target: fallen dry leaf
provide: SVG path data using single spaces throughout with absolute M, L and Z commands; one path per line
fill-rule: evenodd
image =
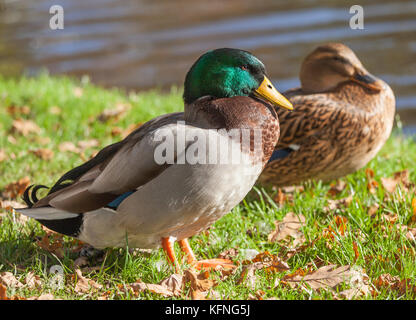
M 65 152 L 69 151 L 70 152 L 78 153 L 80 152 L 80 148 L 76 147 L 74 143 L 70 142 L 63 142 L 59 144 L 58 148 L 61 152 Z
M 0 162 L 7 160 L 7 156 L 5 151 L 4 149 L 0 149 Z
M 179 296 L 182 292 L 182 288 L 183 276 L 177 274 L 173 274 L 169 277 L 161 281 L 160 284 L 155 284 L 145 283 L 141 281 L 138 281 L 128 286 L 135 292 L 142 292 L 149 291 L 152 293 L 159 294 L 165 297 Z
M 63 249 L 63 235 L 57 234 L 55 234 L 51 232 L 42 237 L 41 240 L 37 240 L 36 242 L 38 246 L 42 248 L 42 249 L 54 254 L 59 258 L 62 258 L 64 254 Z
M 88 293 L 92 291 L 90 290 L 97 290 L 102 288 L 102 285 L 98 284 L 98 283 L 91 279 L 89 279 L 83 276 L 81 270 L 77 268 L 75 270 L 77 281 L 74 289 L 76 293 Z
M 73 93 L 75 97 L 80 98 L 83 94 L 83 89 L 80 87 L 76 87 L 73 89 Z
M 230 248 L 222 252 L 218 255 L 218 258 L 223 259 L 234 260 L 232 259 L 236 258 L 239 252 L 240 251 L 236 248 Z
M 27 106 L 21 106 L 11 105 L 7 107 L 7 113 L 12 116 L 14 117 L 22 115 L 26 115 L 30 114 L 31 109 Z
M 271 242 L 276 242 L 284 240 L 288 238 L 292 238 L 294 240 L 293 245 L 295 247 L 301 244 L 306 240 L 303 234 L 300 230 L 305 224 L 305 217 L 301 214 L 297 215 L 293 212 L 289 212 L 283 219 L 281 222 L 277 221 L 275 223 L 276 227 L 274 231 L 268 235 L 268 240 Z
M 54 115 L 58 115 L 61 114 L 62 110 L 57 106 L 52 106 L 49 108 L 49 112 Z
M 412 213 L 411 222 L 414 223 L 416 222 L 416 198 L 413 198 L 411 204 L 412 209 Z
M 5 186 L 3 193 L 3 197 L 7 198 L 14 199 L 23 194 L 26 188 L 30 185 L 30 181 L 29 177 L 25 177 L 20 179 L 16 182 L 13 182 Z
M 293 193 L 297 192 L 300 193 L 304 192 L 304 186 L 286 186 L 281 188 L 284 193 Z
M 276 255 L 274 255 L 266 251 L 261 253 L 257 254 L 255 258 L 249 261 L 244 261 L 243 263 L 244 265 L 248 265 L 257 263 L 261 263 L 257 265 L 256 265 L 257 270 L 259 270 L 257 267 L 261 267 L 261 269 L 266 269 L 267 272 L 280 272 L 284 271 L 289 270 L 289 268 L 288 264 Z
M 349 284 L 362 291 L 367 291 L 366 282 L 368 277 L 363 270 L 357 267 L 353 269 L 350 265 L 338 267 L 335 265 L 327 265 L 305 275 L 285 276 L 281 282 L 288 285 L 292 288 L 299 288 L 307 289 L 309 288 L 315 291 L 318 291 L 323 289 L 335 291 L 341 284 L 345 283 Z
M 26 299 L 17 296 L 9 297 L 7 295 L 7 289 L 1 282 L 0 285 L 0 300 L 24 300 Z
M 337 215 L 333 218 L 332 224 L 336 226 L 335 230 L 330 224 L 327 229 L 326 227 L 323 231 L 323 237 L 329 239 L 334 239 L 336 235 L 344 236 L 347 229 L 347 226 L 348 220 L 346 217 Z
M 402 170 L 404 171 L 395 172 L 392 177 L 385 178 L 381 178 L 382 185 L 385 190 L 389 193 L 393 193 L 399 185 L 403 187 L 405 191 L 408 191 L 409 189 L 412 185 L 409 180 L 409 171 L 407 170 Z
M 40 129 L 37 124 L 30 120 L 18 119 L 14 119 L 12 125 L 11 132 L 13 133 L 22 134 L 20 135 L 26 136 L 31 133 L 35 134 L 39 134 L 40 133 Z
M 277 193 L 274 197 L 273 199 L 279 206 L 283 206 L 286 201 L 287 197 L 284 193 L 283 193 L 281 188 L 279 188 Z
M 106 122 L 110 120 L 116 121 L 123 117 L 131 107 L 129 104 L 119 103 L 118 103 L 114 109 L 106 109 L 101 113 L 98 115 L 97 120 L 102 122 Z
M 23 284 L 18 280 L 15 277 L 11 272 L 2 272 L 0 275 L 0 283 L 6 286 L 7 287 L 18 288 L 23 287 Z
M 368 208 L 368 212 L 367 212 L 370 217 L 373 218 L 375 217 L 377 212 L 378 212 L 379 206 L 380 208 L 379 204 L 375 203 L 373 204 Z
M 160 285 L 163 286 L 172 291 L 173 295 L 180 295 L 182 290 L 183 277 L 178 274 L 172 274 L 172 275 L 165 279 L 160 282 Z
M 25 279 L 25 283 L 28 287 L 32 289 L 32 288 L 36 288 L 36 287 L 40 288 L 42 286 L 42 282 L 39 276 L 35 275 L 32 271 L 27 274 Z
M 25 205 L 19 202 L 12 200 L 4 200 L 0 199 L 0 208 L 4 209 L 7 211 L 12 211 L 13 208 L 17 208 L 16 209 L 25 207 Z M 26 221 L 27 221 L 27 218 L 25 216 L 19 215 L 19 220 Z
M 334 199 L 336 200 L 331 199 L 327 199 L 327 201 L 328 205 L 323 208 L 323 211 L 327 213 L 331 212 L 337 209 L 339 209 L 343 207 L 350 207 L 348 206 L 352 203 L 353 197 L 351 196 L 346 197 L 341 199 Z
M 333 196 L 335 196 L 340 193 L 346 188 L 346 184 L 345 182 L 341 180 L 336 180 L 338 181 L 334 184 L 331 184 L 331 187 L 329 191 L 328 190 L 328 195 Z
M 257 262 L 244 266 L 240 277 L 238 281 L 237 282 L 238 284 L 245 283 L 246 286 L 253 290 L 254 290 L 256 285 L 257 279 L 255 272 L 264 268 L 265 264 L 262 262 Z
M 413 293 L 411 294 L 416 294 L 416 285 L 412 284 L 410 279 L 405 279 L 401 280 L 398 276 L 393 276 L 389 274 L 382 274 L 373 282 L 376 288 L 380 290 L 381 289 L 386 288 L 390 290 L 398 291 L 402 295 L 407 293 L 408 292 Z
M 41 149 L 30 150 L 28 151 L 34 154 L 37 157 L 43 160 L 48 161 L 46 160 L 51 160 L 53 157 L 54 153 L 52 150 L 44 148 L 39 148 Z
M 39 296 L 33 296 L 29 298 L 26 299 L 28 300 L 55 300 L 55 296 L 54 298 L 53 294 L 47 293 L 49 294 L 43 294 Z
M 185 282 L 190 282 L 191 289 L 195 290 L 206 291 L 208 290 L 217 284 L 216 280 L 209 279 L 209 272 L 207 271 L 202 272 L 198 274 L 188 269 L 189 270 L 185 270 L 184 277 Z

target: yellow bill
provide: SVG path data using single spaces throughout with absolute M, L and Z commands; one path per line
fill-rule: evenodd
M 265 76 L 263 81 L 259 87 L 259 88 L 255 90 L 255 92 L 258 97 L 271 103 L 274 105 L 281 107 L 288 110 L 293 110 L 293 107 L 290 101 L 288 100 L 279 92 L 277 90 L 273 85 L 269 79 Z

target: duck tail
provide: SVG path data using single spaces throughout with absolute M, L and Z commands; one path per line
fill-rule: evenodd
M 42 185 L 35 185 L 33 184 L 26 188 L 25 190 L 22 198 L 29 208 L 33 207 L 34 204 L 39 201 L 36 194 L 37 193 L 39 189 L 50 189 L 46 186 Z

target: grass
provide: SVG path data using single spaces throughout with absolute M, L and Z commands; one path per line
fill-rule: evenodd
M 215 289 L 223 299 L 246 299 L 260 289 L 263 298 L 294 299 L 333 299 L 337 295 L 327 290 L 313 291 L 294 289 L 284 285 L 274 284 L 285 275 L 300 269 L 317 268 L 318 264 L 355 265 L 364 269 L 373 288 L 380 274 L 389 274 L 402 280 L 409 279 L 408 290 L 396 290 L 388 286 L 377 287 L 374 294 L 360 297 L 362 299 L 415 299 L 416 262 L 415 243 L 407 238 L 405 234 L 382 219 L 384 214 L 398 218 L 392 225 L 412 225 L 414 192 L 398 188 L 393 194 L 388 194 L 381 186 L 381 178 L 392 176 L 395 172 L 408 169 L 411 181 L 416 181 L 416 173 L 413 166 L 416 155 L 416 143 L 396 130 L 378 155 L 363 169 L 342 179 L 347 185 L 337 196 L 330 195 L 331 183 L 305 182 L 304 191 L 295 191 L 292 200 L 279 205 L 273 200 L 277 191 L 255 189 L 229 214 L 218 221 L 207 232 L 191 238 L 191 244 L 198 258 L 214 258 L 230 247 L 240 249 L 236 259 L 241 261 L 247 258 L 247 249 L 284 256 L 287 250 L 285 244 L 268 242 L 268 236 L 275 226 L 274 221 L 282 219 L 289 211 L 306 216 L 306 225 L 302 230 L 310 245 L 287 260 L 290 270 L 282 273 L 273 273 L 259 269 L 254 289 L 239 281 L 242 266 L 231 276 L 217 285 Z M 61 174 L 81 163 L 99 149 L 120 139 L 120 135 L 114 134 L 113 127 L 126 128 L 133 123 L 141 123 L 158 115 L 182 109 L 181 90 L 175 87 L 168 93 L 155 92 L 127 93 L 116 89 L 107 90 L 91 85 L 86 77 L 80 81 L 43 74 L 37 78 L 0 79 L 0 148 L 8 157 L 0 163 L 0 192 L 9 184 L 27 176 L 31 182 L 52 185 Z M 158 283 L 173 272 L 161 250 L 146 253 L 134 252 L 124 249 L 109 249 L 104 259 L 90 262 L 97 269 L 83 274 L 104 286 L 102 290 L 81 294 L 75 292 L 73 284 L 74 261 L 79 255 L 72 250 L 73 240 L 64 236 L 64 255 L 60 257 L 40 247 L 34 240 L 46 234 L 37 221 L 20 222 L 10 212 L 3 210 L 0 217 L 0 272 L 12 272 L 22 283 L 29 272 L 35 272 L 43 286 L 31 289 L 26 286 L 8 288 L 7 294 L 28 297 L 50 292 L 58 299 L 97 299 L 105 292 L 108 299 L 161 299 L 159 295 L 147 292 L 136 295 L 123 292 L 120 288 L 139 279 L 149 283 Z M 40 133 L 23 136 L 11 131 L 13 119 L 18 117 L 34 121 L 40 128 Z M 122 104 L 131 106 L 126 116 L 117 121 L 101 122 L 96 120 L 101 111 Z M 100 145 L 85 150 L 82 158 L 78 153 L 58 151 L 62 142 L 73 142 L 97 139 Z M 333 239 L 322 237 L 324 230 L 330 226 L 335 229 L 334 219 L 335 215 L 347 217 L 345 235 L 336 234 Z M 61 266 L 65 274 L 65 286 L 55 287 L 49 269 L 55 265 Z M 352 199 L 350 204 L 327 212 L 328 200 L 342 199 L 350 195 Z M 42 160 L 31 151 L 40 148 L 52 150 L 54 154 L 50 161 Z M 368 173 L 372 170 L 378 185 L 373 194 L 368 187 Z M 16 113 L 10 112 L 9 106 L 27 106 L 30 112 Z M 372 217 L 367 211 L 375 204 L 380 205 Z M 189 292 L 185 290 L 180 299 L 186 299 Z M 220 279 L 220 274 L 214 273 L 212 277 Z

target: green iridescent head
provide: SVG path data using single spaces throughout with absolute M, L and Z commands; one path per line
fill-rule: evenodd
M 228 48 L 222 48 L 207 52 L 198 59 L 187 73 L 184 86 L 184 93 L 183 97 L 186 104 L 189 104 L 201 97 L 209 95 L 218 98 L 224 98 L 238 96 L 255 96 L 272 103 L 289 109 L 293 109 L 291 105 L 273 86 L 266 76 L 265 66 L 260 60 L 250 53 L 243 50 Z

